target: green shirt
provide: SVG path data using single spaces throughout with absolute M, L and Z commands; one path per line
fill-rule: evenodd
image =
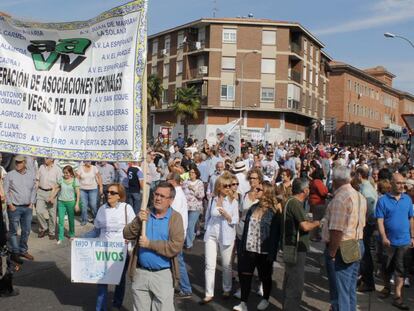
M 79 182 L 76 178 L 72 178 L 70 182 L 62 178 L 58 181 L 59 187 L 60 185 L 60 190 L 58 198 L 59 201 L 64 201 L 66 202 L 71 201 L 75 201 L 76 199 L 76 192 L 75 188 L 79 188 Z
M 296 245 L 297 234 L 298 230 L 299 230 L 298 252 L 305 252 L 309 250 L 309 233 L 301 230 L 299 228 L 299 224 L 304 221 L 306 221 L 306 216 L 304 208 L 304 203 L 293 197 L 294 198 L 289 199 L 288 204 L 285 206 L 286 210 L 286 218 L 284 227 L 285 239 L 285 245 Z

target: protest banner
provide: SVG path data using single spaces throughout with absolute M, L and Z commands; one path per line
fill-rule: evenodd
M 72 282 L 77 283 L 108 284 L 116 285 L 119 284 L 124 267 L 127 254 L 127 250 L 125 242 L 123 239 L 115 240 L 107 240 L 87 238 L 75 238 L 71 244 L 71 278 Z
M 25 22 L 6 16 L 0 16 L 0 151 L 46 157 L 79 160 L 87 160 L 128 161 L 142 158 L 144 109 L 146 105 L 145 88 L 147 0 L 136 0 L 110 10 L 88 21 L 60 23 L 43 23 Z
M 230 157 L 235 157 L 240 155 L 240 128 L 239 124 L 240 118 L 227 124 L 218 127 L 216 131 L 217 136 L 220 144 L 220 148 L 223 148 Z

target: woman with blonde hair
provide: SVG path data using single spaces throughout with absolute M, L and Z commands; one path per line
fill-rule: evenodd
M 273 186 L 268 182 L 264 182 L 263 184 L 256 187 L 257 194 L 258 202 L 251 206 L 246 215 L 244 228 L 241 240 L 240 252 L 238 266 L 238 272 L 241 288 L 241 303 L 233 308 L 233 310 L 242 311 L 247 310 L 247 304 L 248 298 L 251 288 L 251 284 L 254 271 L 257 267 L 260 281 L 262 282 L 263 288 L 263 296 L 257 307 L 258 310 L 263 310 L 267 308 L 269 304 L 268 300 L 272 286 L 272 279 L 273 261 L 275 260 L 279 245 L 281 230 L 281 221 L 282 209 L 276 198 Z
M 236 226 L 239 222 L 238 201 L 234 199 L 234 192 L 232 189 L 233 175 L 228 172 L 224 172 L 216 181 L 214 189 L 214 195 L 210 200 L 206 211 L 205 224 L 205 233 L 204 237 L 205 247 L 205 296 L 201 303 L 204 304 L 209 303 L 214 298 L 214 291 L 215 275 L 217 255 L 217 247 L 219 248 L 222 260 L 223 274 L 223 280 L 222 284 L 223 290 L 223 297 L 226 298 L 230 297 L 230 292 L 232 288 L 232 276 L 231 259 L 236 233 Z

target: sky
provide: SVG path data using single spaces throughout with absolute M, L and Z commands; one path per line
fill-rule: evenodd
M 298 22 L 310 31 L 324 43 L 326 52 L 335 60 L 344 62 L 361 69 L 382 65 L 395 75 L 394 87 L 414 94 L 414 49 L 405 41 L 397 38 L 391 39 L 383 37 L 384 32 L 390 32 L 407 38 L 414 42 L 414 0 L 261 0 L 149 0 L 148 25 L 148 33 L 151 34 L 204 17 L 226 17 L 247 16 L 250 12 L 257 18 L 263 18 L 284 21 Z M 110 0 L 0 0 L 0 11 L 6 12 L 15 17 L 44 22 L 53 22 L 79 20 L 87 20 L 113 7 L 128 2 L 127 0 L 120 1 Z

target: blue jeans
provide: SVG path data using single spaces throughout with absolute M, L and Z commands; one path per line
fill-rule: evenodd
M 9 225 L 9 237 L 11 248 L 13 253 L 19 254 L 23 254 L 28 252 L 28 246 L 27 244 L 31 229 L 32 213 L 33 210 L 26 205 L 15 205 L 16 211 L 8 211 Z M 19 244 L 17 241 L 17 231 L 20 226 L 21 228 L 21 234 Z
M 328 254 L 328 249 L 325 249 L 325 259 L 328 277 L 330 294 L 330 301 L 333 311 L 355 311 L 357 304 L 356 285 L 360 264 L 360 260 L 353 263 L 347 264 L 343 262 L 339 248 L 334 261 Z M 362 256 L 364 252 L 364 245 L 362 240 L 359 243 Z
M 81 218 L 82 223 L 86 223 L 88 220 L 88 209 L 89 207 L 94 218 L 95 217 L 97 212 L 97 205 L 98 189 L 86 190 L 81 189 L 80 192 L 82 205 Z
M 181 251 L 178 256 L 179 268 L 180 275 L 180 279 L 179 283 L 181 292 L 188 294 L 192 294 L 192 290 L 187 271 L 183 256 L 183 252 Z
M 127 199 L 129 205 L 131 205 L 136 215 L 139 211 L 141 207 L 142 199 L 141 193 L 137 192 L 138 193 L 132 193 L 128 192 Z
M 190 248 L 193 246 L 193 242 L 195 238 L 195 227 L 198 220 L 199 219 L 200 211 L 188 211 L 188 225 L 186 235 L 185 246 L 186 248 Z
M 121 308 L 124 299 L 125 291 L 125 279 L 126 273 L 128 269 L 129 257 L 127 256 L 119 285 L 116 286 L 113 298 L 113 306 L 117 308 Z M 98 284 L 97 286 L 98 290 L 96 304 L 96 311 L 107 311 L 107 304 L 108 288 L 108 284 Z

